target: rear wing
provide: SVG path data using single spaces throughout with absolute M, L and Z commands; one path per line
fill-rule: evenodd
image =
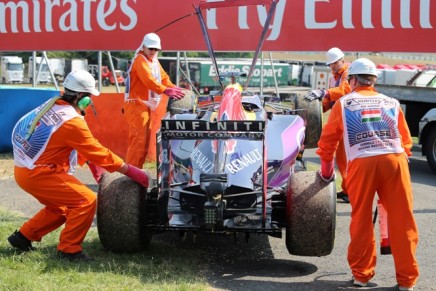
M 230 139 L 261 140 L 264 140 L 265 136 L 265 121 L 252 120 L 243 120 L 237 121 L 231 120 L 212 122 L 204 120 L 189 120 L 163 119 L 161 125 L 159 137 L 163 140 L 179 139 L 190 140 L 215 139 L 225 140 Z

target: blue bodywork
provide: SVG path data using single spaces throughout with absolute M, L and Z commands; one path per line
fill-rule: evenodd
M 258 95 L 241 98 L 245 116 L 237 130 L 226 128 L 228 130 L 211 130 L 218 127 L 217 114 L 220 104 L 203 109 L 197 109 L 197 113 L 176 114 L 162 121 L 162 130 L 158 135 L 158 184 L 160 201 L 168 201 L 167 205 L 162 206 L 163 216 L 169 218 L 160 227 L 165 228 L 200 229 L 218 231 L 241 231 L 270 232 L 279 229 L 280 222 L 273 219 L 275 196 L 284 196 L 285 188 L 299 153 L 302 152 L 305 133 L 305 122 L 300 116 L 289 114 L 267 114 Z

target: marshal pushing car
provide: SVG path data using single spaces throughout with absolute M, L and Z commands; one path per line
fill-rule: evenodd
M 305 256 L 324 256 L 330 254 L 334 246 L 336 211 L 336 195 L 334 183 L 325 183 L 316 172 L 306 171 L 303 155 L 305 149 L 315 147 L 321 131 L 321 107 L 319 101 L 307 102 L 301 97 L 295 97 L 293 108 L 279 104 L 267 102 L 263 97 L 245 90 L 237 81 L 238 73 L 227 72 L 233 81 L 222 89 L 207 96 L 197 96 L 189 93 L 181 102 L 176 102 L 162 122 L 161 130 L 157 134 L 157 182 L 147 190 L 119 173 L 105 174 L 99 188 L 98 198 L 97 223 L 100 239 L 104 247 L 115 252 L 125 252 L 140 251 L 148 246 L 154 234 L 169 231 L 222 234 L 243 233 L 248 237 L 253 233 L 281 237 L 285 233 L 285 243 L 290 254 Z M 202 24 L 201 7 L 195 8 Z M 271 1 L 271 10 L 277 1 Z M 206 43 L 210 43 L 206 34 Z

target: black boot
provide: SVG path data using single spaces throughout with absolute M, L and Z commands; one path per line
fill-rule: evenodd
M 348 194 L 344 193 L 342 190 L 341 192 L 337 192 L 337 199 L 341 199 L 345 202 L 343 203 L 350 203 L 349 199 Z
M 34 250 L 35 249 L 32 245 L 31 240 L 27 239 L 22 233 L 16 230 L 13 234 L 8 237 L 8 240 L 11 245 L 15 248 L 25 252 Z

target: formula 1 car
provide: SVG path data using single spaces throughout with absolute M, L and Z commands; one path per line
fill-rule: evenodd
M 304 256 L 324 256 L 330 254 L 334 246 L 336 211 L 336 193 L 334 183 L 325 183 L 317 173 L 306 170 L 303 155 L 305 148 L 315 147 L 320 134 L 321 107 L 319 101 L 308 102 L 301 96 L 294 98 L 294 109 L 275 103 L 268 103 L 260 96 L 245 90 L 235 81 L 238 73 L 230 73 L 233 82 L 222 90 L 206 96 L 188 95 L 178 103 L 173 104 L 170 112 L 162 121 L 162 128 L 157 134 L 158 147 L 156 184 L 149 189 L 145 189 L 121 174 L 115 173 L 104 175 L 98 191 L 97 224 L 100 240 L 106 249 L 116 252 L 127 252 L 140 251 L 148 246 L 154 233 L 169 231 L 224 234 L 231 233 L 244 233 L 247 237 L 252 233 L 281 237 L 284 229 L 286 234 L 286 245 L 290 254 Z M 310 135 L 306 133 L 313 128 L 318 132 Z

